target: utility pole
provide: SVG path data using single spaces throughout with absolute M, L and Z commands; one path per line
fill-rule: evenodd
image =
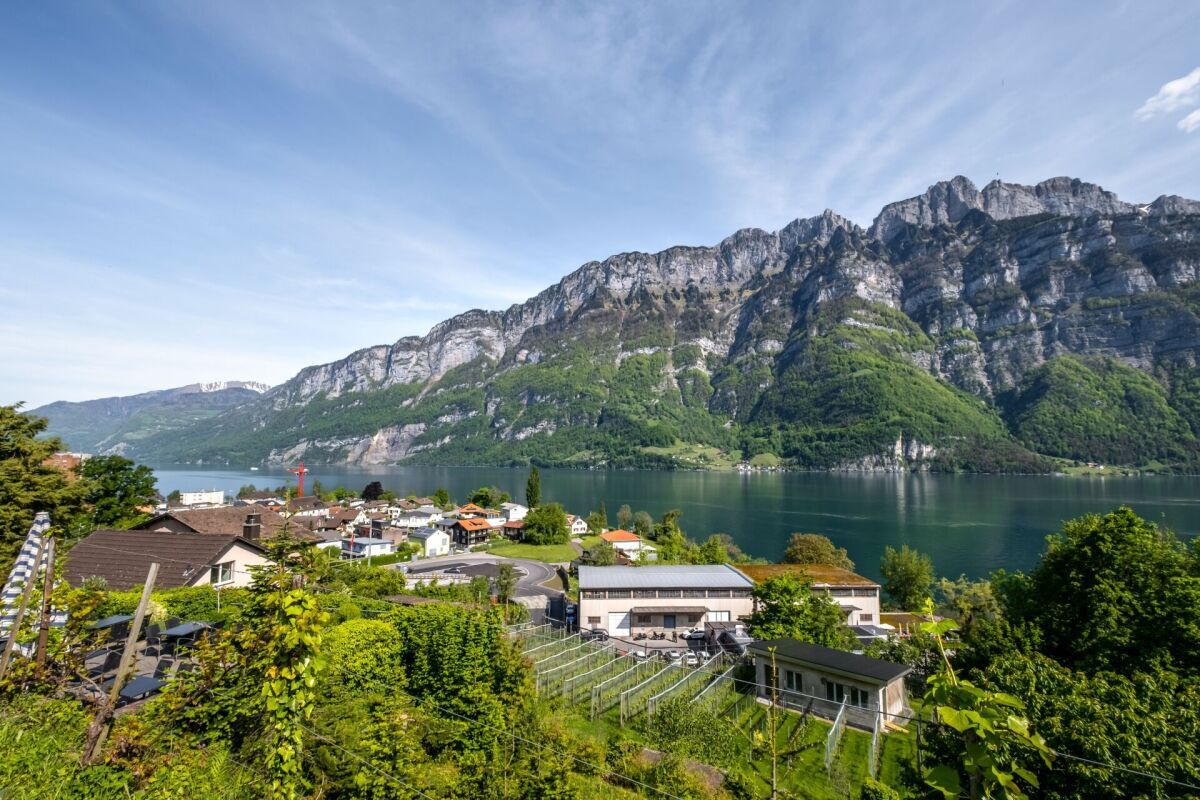
M 19 606 L 8 635 L 0 661 L 0 679 L 5 675 L 11 659 L 12 654 L 36 580 L 38 567 L 41 563 L 49 538 L 42 537 L 30 575 L 26 581 Z
M 39 632 L 37 642 L 36 663 L 40 671 L 45 665 L 51 614 L 51 596 L 53 588 L 53 584 L 55 553 L 55 542 L 54 538 L 48 538 L 48 544 L 43 585 L 43 594 Z
M 84 750 L 81 756 L 81 764 L 87 766 L 93 762 L 107 734 L 107 730 L 119 695 L 134 657 L 137 643 L 159 567 L 159 563 L 155 562 L 150 565 L 146 581 L 127 637 L 118 669 L 107 697 L 87 730 Z

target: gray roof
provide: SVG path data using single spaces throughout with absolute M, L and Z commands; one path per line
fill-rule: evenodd
M 758 640 L 748 648 L 751 653 L 762 656 L 769 655 L 770 649 L 774 647 L 776 658 L 801 662 L 832 672 L 878 684 L 887 684 L 906 675 L 912 671 L 911 667 L 840 650 L 833 649 L 792 639 Z
M 409 539 L 425 540 L 438 533 L 442 532 L 435 528 L 421 528 L 413 531 L 409 534 Z
M 578 570 L 580 589 L 706 589 L 710 588 L 753 589 L 753 582 L 737 570 L 727 565 L 664 565 L 660 566 L 580 566 Z

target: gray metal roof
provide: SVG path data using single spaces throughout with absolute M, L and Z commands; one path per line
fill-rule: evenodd
M 435 528 L 420 528 L 409 533 L 409 538 L 421 540 L 425 540 L 434 535 L 442 532 Z
M 780 660 L 800 662 L 825 670 L 861 679 L 867 682 L 885 684 L 903 677 L 912 671 L 912 667 L 791 639 L 775 639 L 755 642 L 747 649 L 756 656 L 769 656 L 772 649 Z
M 753 582 L 737 570 L 727 565 L 664 565 L 660 566 L 579 566 L 579 588 L 586 589 L 753 589 Z

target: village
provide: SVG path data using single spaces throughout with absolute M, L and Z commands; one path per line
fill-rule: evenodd
M 530 507 L 495 495 L 493 508 L 470 502 L 455 506 L 444 496 L 366 499 L 351 496 L 331 503 L 316 496 L 257 490 L 232 499 L 217 491 L 180 493 L 131 530 L 96 530 L 74 546 L 66 557 L 65 577 L 76 585 L 95 580 L 118 592 L 142 586 L 151 563 L 159 565 L 155 588 L 210 587 L 217 592 L 246 588 L 267 561 L 267 542 L 284 531 L 339 561 L 396 571 L 407 589 L 386 599 L 397 604 L 428 604 L 428 589 L 485 580 L 492 594 L 525 610 L 508 628 L 532 663 L 540 695 L 585 705 L 588 718 L 620 726 L 643 725 L 667 697 L 728 704 L 736 717 L 772 706 L 825 722 L 826 771 L 834 764 L 839 740 L 847 726 L 870 737 L 869 757 L 859 766 L 874 777 L 886 733 L 904 730 L 911 715 L 906 680 L 913 668 L 862 655 L 869 643 L 907 636 L 924 618 L 910 613 L 881 611 L 880 584 L 848 569 L 828 564 L 664 564 L 654 544 L 628 529 L 590 526 L 583 514 L 562 514 L 572 558 L 554 563 L 528 557 L 537 547 L 523 544 Z M 836 604 L 850 647 L 834 648 L 788 638 L 754 640 L 746 624 L 756 611 L 755 586 L 784 576 L 796 578 Z M 142 658 L 120 703 L 134 707 L 152 697 L 170 678 L 153 658 Z M 169 629 L 190 640 L 203 633 L 212 621 L 172 619 Z M 92 655 L 93 677 L 103 680 L 118 662 L 112 650 Z M 132 616 L 120 614 L 101 623 L 125 635 Z M 512 575 L 512 589 L 496 589 L 501 572 Z M 522 558 L 502 555 L 509 544 L 523 545 Z M 157 653 L 153 634 L 143 647 Z

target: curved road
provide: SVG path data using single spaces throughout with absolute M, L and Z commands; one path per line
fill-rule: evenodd
M 554 566 L 540 561 L 502 557 L 483 553 L 465 553 L 402 563 L 408 568 L 409 574 L 416 576 L 423 572 L 440 571 L 457 566 L 463 567 L 480 566 L 507 562 L 516 565 L 518 573 L 518 583 L 516 596 L 523 597 L 539 595 L 547 597 L 560 597 L 563 591 L 542 585 L 558 575 Z

